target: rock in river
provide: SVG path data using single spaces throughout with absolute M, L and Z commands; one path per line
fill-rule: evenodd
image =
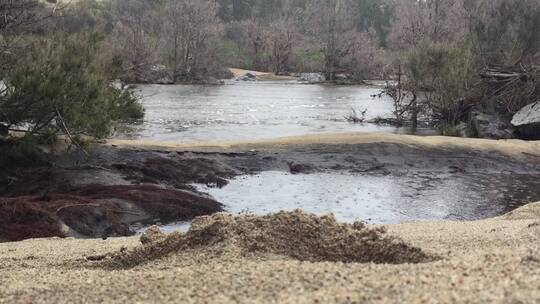
M 254 74 L 250 73 L 247 73 L 237 78 L 236 81 L 256 81 L 257 79 L 257 78 Z

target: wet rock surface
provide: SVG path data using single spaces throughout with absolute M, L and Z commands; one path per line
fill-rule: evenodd
M 474 113 L 471 119 L 471 123 L 473 127 L 477 134 L 474 134 L 480 138 L 499 139 L 510 139 L 514 137 L 513 132 L 510 125 L 509 126 L 502 118 L 496 115 L 490 115 L 482 113 Z
M 75 153 L 53 157 L 48 163 L 25 168 L 8 168 L 0 173 L 0 239 L 17 240 L 35 237 L 66 236 L 105 238 L 132 234 L 130 226 L 137 223 L 147 225 L 190 220 L 198 216 L 213 214 L 223 210 L 223 204 L 197 190 L 194 184 L 201 184 L 211 187 L 224 187 L 230 178 L 241 175 L 273 171 L 289 172 L 300 174 L 346 172 L 364 176 L 384 177 L 417 180 L 419 175 L 428 183 L 437 184 L 437 180 L 443 178 L 457 179 L 474 176 L 481 180 L 483 176 L 497 175 L 516 176 L 515 181 L 527 183 L 524 187 L 531 189 L 529 181 L 535 181 L 540 173 L 540 156 L 533 153 L 523 153 L 517 158 L 495 151 L 378 142 L 358 144 L 311 144 L 273 147 L 257 150 L 251 149 L 215 152 L 197 151 L 174 151 L 153 149 L 123 148 L 99 145 L 93 147 L 88 156 Z M 540 199 L 533 194 L 508 200 L 508 208 L 502 208 L 502 212 L 511 210 L 527 202 Z
M 119 149 L 94 147 L 87 158 L 83 159 L 76 153 L 51 158 L 48 164 L 35 167 L 16 168 L 7 168 L 0 175 L 0 238 L 12 241 L 38 237 L 66 236 L 85 237 L 101 237 L 105 239 L 112 236 L 126 236 L 135 234 L 129 227 L 134 223 L 149 223 L 182 220 L 190 220 L 198 216 L 211 214 L 222 210 L 222 205 L 208 196 L 198 192 L 188 184 L 197 182 L 212 186 L 223 186 L 226 182 L 224 178 L 235 174 L 234 170 L 197 159 L 175 157 L 170 155 L 148 151 L 123 151 Z
M 256 81 L 257 79 L 257 78 L 254 74 L 250 73 L 249 73 L 244 74 L 244 75 L 237 78 L 236 77 L 236 81 L 242 81 L 249 82 Z

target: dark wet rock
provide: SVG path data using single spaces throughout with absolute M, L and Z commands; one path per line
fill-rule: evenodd
M 287 164 L 289 168 L 290 173 L 293 174 L 301 174 L 310 173 L 316 170 L 315 169 L 312 165 L 307 164 L 303 164 L 291 162 L 288 162 Z
M 0 238 L 12 241 L 43 237 L 65 236 L 106 238 L 116 236 L 126 236 L 134 234 L 129 228 L 131 223 L 140 222 L 154 222 L 156 218 L 166 222 L 190 220 L 197 216 L 208 215 L 222 210 L 222 204 L 198 192 L 189 184 L 198 183 L 221 187 L 227 183 L 226 178 L 236 175 L 235 170 L 208 159 L 182 157 L 175 153 L 135 150 L 127 150 L 98 147 L 92 150 L 81 166 L 79 156 L 68 154 L 62 155 L 47 164 L 27 167 L 11 166 L 4 166 L 0 174 Z
M 58 236 L 64 236 L 59 223 L 57 219 L 53 218 L 50 213 L 42 206 L 38 203 L 31 200 L 31 198 L 0 198 L 0 238 L 9 241 L 17 241 L 29 238 L 34 238 Z
M 93 147 L 85 158 L 75 154 L 62 155 L 50 160 L 49 164 L 24 167 L 4 167 L 0 172 L 0 240 L 21 240 L 26 238 L 60 236 L 80 236 L 106 237 L 130 234 L 126 227 L 132 223 L 154 224 L 158 221 L 165 223 L 187 220 L 221 211 L 222 205 L 204 194 L 198 193 L 190 184 L 199 183 L 217 186 L 226 184 L 227 179 L 243 173 L 256 174 L 265 171 L 279 171 L 287 169 L 294 173 L 307 173 L 331 170 L 358 172 L 363 175 L 390 174 L 397 177 L 425 172 L 433 174 L 475 174 L 480 177 L 495 173 L 530 176 L 532 180 L 511 178 L 515 183 L 533 189 L 536 184 L 540 159 L 534 155 L 526 155 L 526 160 L 506 156 L 495 151 L 490 152 L 444 147 L 425 147 L 392 143 L 366 143 L 333 145 L 321 144 L 242 153 L 177 152 L 136 149 L 125 149 L 102 146 Z M 521 196 L 505 200 L 518 204 L 525 201 Z M 524 193 L 531 193 L 529 188 Z
M 43 194 L 46 189 L 50 189 L 50 186 L 54 187 L 51 182 L 54 178 L 52 175 L 52 171 L 50 166 L 40 166 L 35 168 L 19 168 L 12 170 L 5 169 L 0 174 L 0 194 L 12 196 L 21 195 L 36 195 Z
M 509 139 L 513 138 L 513 131 L 509 125 L 500 117 L 496 115 L 490 115 L 482 113 L 474 113 L 471 118 L 471 124 L 476 132 L 478 137 L 482 138 L 497 139 Z
M 113 223 L 112 225 L 107 228 L 103 230 L 102 237 L 103 241 L 111 237 L 131 236 L 135 234 L 135 232 L 131 230 L 128 224 L 124 223 Z M 95 237 L 95 235 L 93 234 L 88 234 L 87 236 Z M 92 229 L 92 226 L 87 228 Z M 76 224 L 77 227 L 80 224 Z
M 374 164 L 364 169 L 359 169 L 359 168 L 351 170 L 351 172 L 360 173 L 372 173 L 377 174 L 388 175 L 392 173 L 387 169 L 385 164 Z
M 540 101 L 526 106 L 513 116 L 511 123 L 517 130 L 518 135 L 523 138 L 530 139 L 540 139 Z
M 187 184 L 196 183 L 205 184 L 209 186 L 223 187 L 229 182 L 225 179 L 237 175 L 237 173 L 234 169 L 226 167 L 213 160 L 202 158 L 176 158 L 156 156 L 152 156 L 140 161 L 131 161 L 127 163 L 118 163 L 112 164 L 113 168 L 117 169 L 126 174 L 127 179 L 142 183 L 164 184 L 183 189 L 191 189 Z
M 449 166 L 450 172 L 451 173 L 455 174 L 456 173 L 466 173 L 466 171 L 463 167 L 455 165 L 453 166 Z
M 135 234 L 129 228 L 129 223 L 136 219 L 142 218 L 148 220 L 159 218 L 165 221 L 190 220 L 198 216 L 206 215 L 222 211 L 222 205 L 218 202 L 203 195 L 183 190 L 167 189 L 152 185 L 131 185 L 109 186 L 97 185 L 72 189 L 71 191 L 60 193 L 50 193 L 40 196 L 21 196 L 0 198 L 0 237 L 13 241 L 39 237 L 68 236 L 100 237 L 105 238 L 116 236 L 127 236 Z
M 247 82 L 252 81 L 256 81 L 257 79 L 257 78 L 254 74 L 250 73 L 249 73 L 244 74 L 244 75 L 237 78 L 236 81 L 243 81 Z

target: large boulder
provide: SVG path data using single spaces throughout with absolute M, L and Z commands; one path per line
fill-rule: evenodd
M 513 132 L 508 124 L 502 119 L 496 115 L 490 115 L 482 113 L 473 113 L 471 121 L 472 125 L 480 138 L 499 139 L 509 139 L 513 138 Z
M 529 139 L 540 139 L 540 100 L 539 102 L 533 103 L 526 106 L 516 113 L 512 119 L 511 123 L 517 130 L 517 132 L 521 137 Z
M 528 105 L 523 108 L 515 114 L 511 122 L 513 126 L 518 127 L 526 125 L 535 124 L 540 123 L 540 101 L 535 103 Z
M 256 75 L 255 75 L 251 73 L 247 73 L 237 78 L 236 81 L 245 81 L 247 82 L 252 81 L 256 81 L 257 79 Z

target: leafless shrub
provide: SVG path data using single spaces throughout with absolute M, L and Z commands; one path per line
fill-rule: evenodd
M 350 114 L 349 114 L 343 118 L 349 122 L 354 123 L 364 123 L 366 119 L 367 109 L 365 109 L 362 111 L 358 111 L 354 108 L 351 108 Z

